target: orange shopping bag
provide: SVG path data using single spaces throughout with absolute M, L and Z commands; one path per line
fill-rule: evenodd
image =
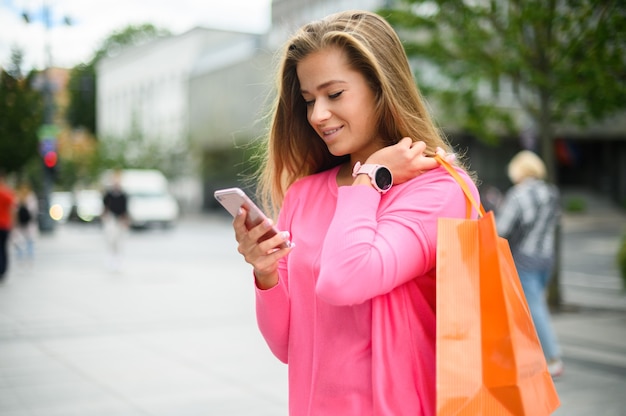
M 437 331 L 436 340 L 437 416 L 462 415 L 516 415 L 541 416 L 551 414 L 560 403 L 537 336 L 507 241 L 497 235 L 493 212 L 486 213 L 475 200 L 463 180 L 451 166 L 438 156 L 438 161 L 452 174 L 462 187 L 468 202 L 468 219 L 439 219 L 438 226 L 437 259 Z M 480 219 L 470 219 L 470 205 L 480 212 Z

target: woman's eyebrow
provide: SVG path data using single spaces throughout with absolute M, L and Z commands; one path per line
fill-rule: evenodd
M 335 84 L 345 84 L 346 82 L 347 81 L 337 80 L 332 80 L 325 82 L 316 87 L 317 92 L 318 91 L 320 90 L 328 87 Z M 301 93 L 308 93 L 309 91 L 302 89 L 301 88 Z

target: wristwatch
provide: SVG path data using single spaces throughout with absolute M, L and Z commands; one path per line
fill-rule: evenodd
M 370 178 L 372 184 L 377 191 L 384 194 L 392 187 L 393 179 L 391 171 L 386 166 L 375 164 L 365 164 L 361 165 L 361 163 L 357 162 L 354 167 L 352 176 L 356 178 L 360 174 L 367 174 Z

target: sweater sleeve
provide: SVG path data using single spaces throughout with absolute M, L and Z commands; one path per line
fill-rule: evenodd
M 279 281 L 277 285 L 272 288 L 266 290 L 262 290 L 256 287 L 256 314 L 258 327 L 273 354 L 282 362 L 287 363 L 288 359 L 289 330 L 290 320 L 290 299 L 288 282 L 287 259 L 284 258 L 280 260 L 278 268 L 279 276 Z M 289 222 L 285 214 L 289 212 L 289 194 L 288 194 L 278 219 L 277 228 L 281 230 L 286 230 L 290 231 Z
M 363 186 L 347 186 L 339 188 L 337 207 L 322 249 L 321 268 L 316 288 L 318 295 L 327 302 L 338 305 L 354 305 L 386 293 L 414 278 L 424 275 L 435 267 L 436 255 L 437 221 L 439 217 L 465 217 L 466 203 L 462 190 L 452 177 L 439 168 L 402 185 L 382 196 L 371 188 Z M 478 201 L 478 191 L 466 175 L 466 180 L 471 186 Z
M 286 283 L 281 280 L 275 287 L 266 290 L 256 289 L 256 313 L 258 326 L 272 353 L 280 360 L 286 364 L 288 360 L 289 321 L 290 311 L 290 306 Z

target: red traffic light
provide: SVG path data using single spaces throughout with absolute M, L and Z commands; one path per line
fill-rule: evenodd
M 44 163 L 47 168 L 52 168 L 56 166 L 58 159 L 57 153 L 54 151 L 48 151 L 44 156 L 43 161 L 44 159 Z

